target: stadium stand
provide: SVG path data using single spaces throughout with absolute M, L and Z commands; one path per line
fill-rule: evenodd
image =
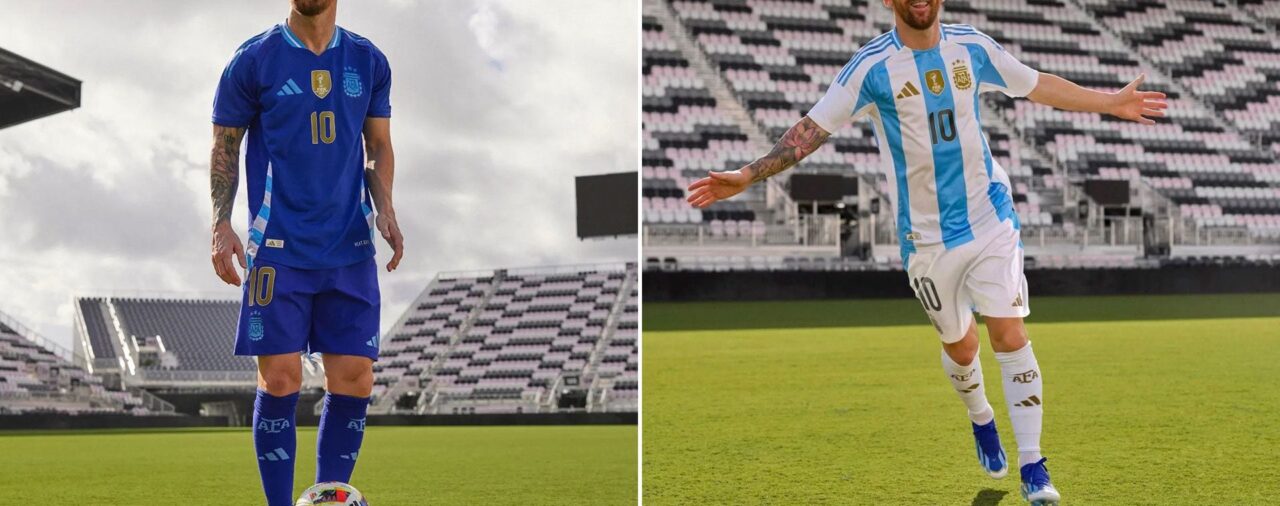
M 1145 88 L 1163 91 L 1170 96 L 1170 116 L 1150 128 L 1091 113 L 1069 113 L 991 93 L 983 95 L 982 120 L 995 158 L 1009 172 L 1028 254 L 1047 267 L 1147 265 L 1170 257 L 1239 255 L 1266 262 L 1280 255 L 1280 140 L 1273 127 L 1280 122 L 1280 89 L 1275 78 L 1280 70 L 1280 45 L 1275 36 L 1277 3 L 1270 1 L 1241 2 L 1243 10 L 1221 1 L 1069 0 L 949 0 L 944 7 L 943 22 L 976 26 L 1025 63 L 1094 88 L 1114 91 L 1142 72 L 1147 75 Z M 897 265 L 895 241 L 876 144 L 870 125 L 856 124 L 835 134 L 826 145 L 791 172 L 854 174 L 862 180 L 859 194 L 823 211 L 801 206 L 771 186 L 766 193 L 720 203 L 699 213 L 683 203 L 683 188 L 709 170 L 735 169 L 759 155 L 822 96 L 830 80 L 861 45 L 892 27 L 892 13 L 875 1 L 647 0 L 644 4 L 644 159 L 646 268 L 740 269 L 858 269 Z M 727 155 L 710 157 L 660 136 L 673 121 L 660 113 L 662 97 L 675 86 L 685 95 L 716 96 L 700 105 L 697 118 L 720 118 L 719 127 L 745 133 L 728 144 Z M 1131 194 L 1127 204 L 1101 203 L 1085 190 L 1094 181 L 1127 181 Z M 681 142 L 724 148 L 724 140 L 687 128 Z M 841 234 L 821 233 L 838 214 Z M 733 214 L 739 210 L 752 212 L 745 224 Z M 786 227 L 797 232 L 790 235 L 768 233 Z M 789 173 L 775 178 L 783 190 Z
M 0 414 L 43 412 L 72 414 L 107 413 L 156 414 L 173 410 L 171 406 L 165 407 L 160 403 L 144 402 L 142 393 L 110 389 L 104 386 L 101 378 L 89 373 L 75 363 L 76 359 L 73 353 L 36 334 L 7 315 L 0 313 Z
M 255 383 L 255 364 L 251 358 L 234 356 L 233 349 L 239 303 L 233 300 L 115 297 L 81 297 L 76 300 L 76 350 L 84 359 L 86 368 L 112 382 L 141 387 L 199 386 L 220 385 L 251 388 Z
M 636 270 L 634 264 L 615 264 L 498 270 L 473 273 L 441 273 L 428 285 L 382 340 L 381 359 L 375 365 L 375 401 L 371 412 L 465 413 L 551 412 L 570 408 L 591 411 L 635 411 L 636 403 L 633 386 L 636 368 Z M 561 405 L 561 401 L 580 394 L 587 395 L 585 406 Z

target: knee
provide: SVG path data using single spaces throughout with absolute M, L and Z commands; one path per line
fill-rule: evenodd
M 999 352 L 1007 352 L 1016 351 L 1022 348 L 1027 344 L 1028 338 L 1026 330 L 1020 319 L 1011 321 L 997 321 L 993 320 L 988 322 L 989 331 L 993 349 Z
M 346 395 L 361 397 L 367 397 L 371 394 L 374 381 L 374 377 L 371 366 L 367 367 L 350 367 L 336 368 L 326 374 L 329 391 Z
M 944 343 L 943 348 L 948 357 L 955 363 L 962 366 L 966 366 L 972 363 L 976 358 L 979 346 L 975 328 L 971 327 L 963 338 L 953 343 Z
M 300 371 L 292 371 L 286 368 L 277 368 L 275 369 L 264 369 L 259 371 L 259 387 L 271 395 L 279 397 L 290 395 L 299 391 L 301 386 L 301 376 Z

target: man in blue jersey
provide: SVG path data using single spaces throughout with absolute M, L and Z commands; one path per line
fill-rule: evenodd
M 219 79 L 214 103 L 211 178 L 213 212 L 212 265 L 220 278 L 231 285 L 242 285 L 236 262 L 246 273 L 235 354 L 258 357 L 258 389 L 253 417 L 255 453 L 268 506 L 293 505 L 293 479 L 296 450 L 295 414 L 302 377 L 301 353 L 318 352 L 323 356 L 327 393 L 319 427 L 316 482 L 349 482 L 360 449 L 373 382 L 372 365 L 378 354 L 380 298 L 373 241 L 375 229 L 395 250 L 386 270 L 395 270 L 402 256 L 403 244 L 392 203 L 394 160 L 389 130 L 391 73 L 386 57 L 369 41 L 336 25 L 336 0 L 293 0 L 287 20 L 248 40 L 236 51 Z M 247 135 L 246 171 L 251 227 L 244 247 L 229 223 L 238 183 L 241 139 Z
M 977 360 L 979 344 L 973 310 L 983 315 L 1002 374 L 1004 391 L 1018 450 L 1023 497 L 1033 504 L 1056 504 L 1060 497 L 1050 481 L 1039 446 L 1043 408 L 1042 378 L 1022 321 L 1029 313 L 1018 218 L 1013 209 L 1007 173 L 994 160 L 979 121 L 978 94 L 985 91 L 997 91 L 1061 109 L 1102 113 L 1145 124 L 1165 115 L 1164 93 L 1139 91 L 1142 75 L 1115 94 L 1087 90 L 1055 75 L 1038 72 L 1017 61 L 996 42 L 970 26 L 939 24 L 938 15 L 943 0 L 882 0 L 895 12 L 896 28 L 864 45 L 838 74 L 822 99 L 763 157 L 736 171 L 714 172 L 690 185 L 688 202 L 700 208 L 742 192 L 746 187 L 788 169 L 820 147 L 832 133 L 854 120 L 868 118 L 874 127 L 887 176 L 903 261 L 912 287 L 941 336 L 943 369 L 968 410 L 980 464 L 991 477 L 1002 478 L 1008 471 Z

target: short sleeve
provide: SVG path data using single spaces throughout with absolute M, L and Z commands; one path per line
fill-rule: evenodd
M 232 58 L 222 73 L 215 93 L 212 118 L 213 123 L 229 127 L 247 127 L 260 110 L 253 62 L 250 55 L 245 54 L 245 48 L 241 48 Z
M 374 50 L 374 66 L 372 78 L 372 89 L 367 117 L 380 117 L 389 118 L 391 114 L 390 94 L 391 88 L 391 71 L 388 61 L 381 51 Z
M 865 90 L 868 82 L 872 76 L 868 75 L 868 68 L 853 68 L 838 75 L 828 88 L 825 94 L 807 115 L 820 127 L 828 133 L 835 133 L 846 125 L 863 117 L 871 110 L 872 105 Z
M 984 41 L 969 47 L 982 52 L 987 64 L 982 66 L 979 77 L 980 91 L 997 90 L 1011 97 L 1024 97 L 1034 89 L 1038 82 L 1039 72 L 1017 60 L 1002 47 L 983 35 Z

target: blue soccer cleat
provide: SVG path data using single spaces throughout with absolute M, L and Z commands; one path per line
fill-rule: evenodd
M 1060 499 L 1060 493 L 1051 485 L 1049 474 L 1044 464 L 1047 459 L 1042 458 L 1037 462 L 1021 466 L 1020 470 L 1022 483 L 1021 488 L 1022 497 L 1028 501 L 1032 506 L 1058 506 Z
M 976 450 L 979 462 L 986 473 L 993 478 L 998 479 L 1005 477 L 1008 471 L 1007 459 L 1000 442 L 994 419 L 985 425 L 972 424 Z

